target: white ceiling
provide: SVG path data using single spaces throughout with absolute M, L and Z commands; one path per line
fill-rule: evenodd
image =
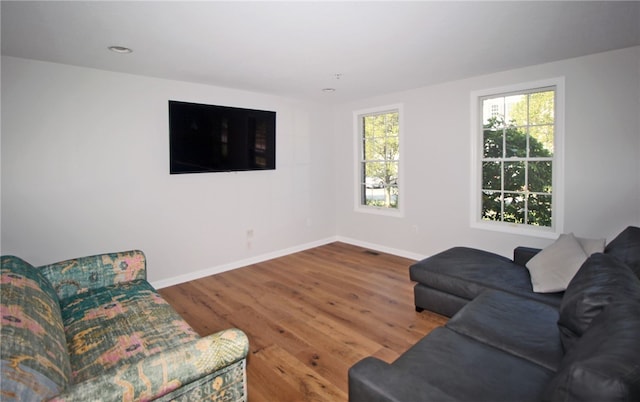
M 2 54 L 12 56 L 255 91 L 324 102 L 341 102 L 478 75 L 632 46 L 640 44 L 640 2 L 541 2 L 394 2 L 169 2 L 1 1 Z M 135 51 L 130 54 L 117 54 L 106 50 L 109 45 L 127 46 Z M 324 93 L 321 88 L 336 88 L 334 93 Z

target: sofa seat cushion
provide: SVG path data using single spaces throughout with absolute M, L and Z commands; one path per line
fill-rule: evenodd
M 500 291 L 490 290 L 484 292 L 458 312 L 445 326 L 449 329 L 552 370 L 556 372 L 564 354 L 557 322 L 559 314 L 557 309 L 546 304 Z
M 0 287 L 1 300 L 0 309 L 1 316 L 0 337 L 2 392 L 0 399 L 4 401 L 17 400 L 46 400 L 60 393 L 71 380 L 71 372 L 60 308 L 55 291 L 51 285 L 36 268 L 15 256 L 3 256 L 1 264 Z
M 62 316 L 65 328 L 73 377 L 76 383 L 96 376 L 112 367 L 135 362 L 143 358 L 173 347 L 200 338 L 195 332 L 145 280 L 134 280 L 88 292 L 66 299 L 62 309 Z
M 561 298 L 561 293 L 538 294 L 533 292 L 531 281 L 528 270 L 523 266 L 518 265 L 506 257 L 482 250 L 464 247 L 454 247 L 418 262 L 410 266 L 410 279 L 428 286 L 469 300 L 473 299 L 486 289 L 494 289 L 507 291 L 511 293 L 524 294 L 531 298 L 545 302 L 552 305 L 559 306 Z
M 640 302 L 631 299 L 615 301 L 606 306 L 598 316 L 594 318 L 591 325 L 566 356 L 559 370 L 547 387 L 543 399 L 550 401 L 636 401 L 640 400 L 640 343 L 639 339 L 640 329 Z
M 428 382 L 456 400 L 477 401 L 539 401 L 547 382 L 553 377 L 554 372 L 545 368 L 443 327 L 435 329 L 406 352 L 392 364 L 403 372 L 410 373 L 414 377 Z

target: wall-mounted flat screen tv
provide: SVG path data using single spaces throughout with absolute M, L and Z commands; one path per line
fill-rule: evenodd
M 275 134 L 276 122 L 276 112 L 223 106 L 200 104 L 169 100 L 170 168 L 171 174 L 260 170 L 273 170 L 276 166 Z

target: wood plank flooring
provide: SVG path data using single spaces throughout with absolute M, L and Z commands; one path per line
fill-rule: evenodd
M 272 401 L 325 401 L 338 402 L 347 401 L 348 389 L 347 369 L 365 356 L 375 356 L 390 363 L 434 328 L 445 323 L 447 318 L 430 312 L 416 313 L 413 304 L 413 284 L 407 275 L 411 260 L 342 243 L 333 243 L 327 245 L 208 277 L 161 289 L 160 293 L 200 335 L 204 336 L 233 326 L 241 329 L 249 336 L 250 346 L 247 368 L 249 402 Z

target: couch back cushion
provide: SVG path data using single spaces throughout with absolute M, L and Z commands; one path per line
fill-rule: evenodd
M 71 375 L 70 365 L 60 308 L 54 289 L 38 270 L 18 257 L 4 255 L 1 259 L 0 292 L 2 296 L 0 305 L 2 322 L 0 333 L 2 341 L 0 345 L 2 365 L 2 400 L 40 400 L 47 399 L 60 393 L 70 381 Z
M 629 226 L 624 230 L 606 246 L 605 253 L 618 259 L 628 265 L 634 272 L 640 278 L 640 227 Z
M 638 338 L 640 331 L 640 303 L 635 300 L 620 300 L 611 303 L 593 320 L 592 324 L 575 345 L 565 356 L 557 373 L 547 387 L 542 400 L 555 401 L 640 401 L 640 342 Z
M 65 299 L 80 294 L 120 283 L 141 279 L 146 279 L 146 258 L 143 252 L 139 250 L 133 250 L 111 253 L 107 253 L 71 259 L 39 267 L 39 269 L 56 290 L 59 300 L 63 305 Z
M 561 338 L 565 352 L 569 351 L 578 338 L 585 332 L 595 317 L 611 302 L 620 298 L 640 300 L 640 280 L 626 264 L 608 254 L 596 253 L 587 259 L 570 283 L 564 295 L 560 308 L 560 314 L 558 323 L 561 334 Z

